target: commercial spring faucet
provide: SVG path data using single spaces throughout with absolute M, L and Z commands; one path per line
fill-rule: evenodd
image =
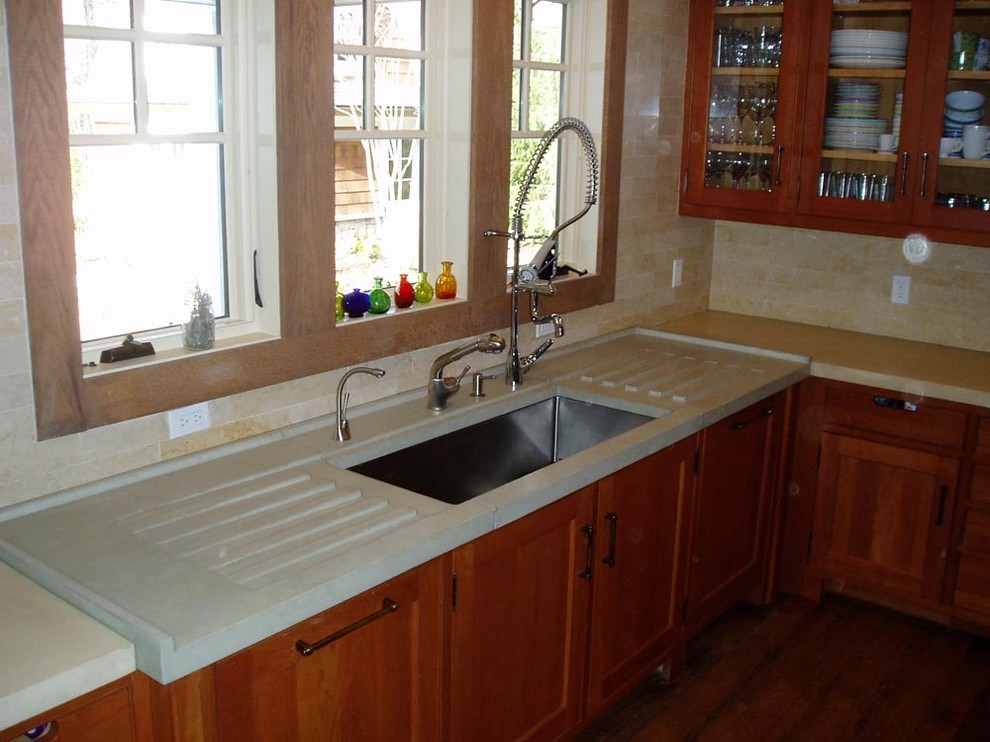
M 563 118 L 551 127 L 541 141 L 529 163 L 524 180 L 515 204 L 510 232 L 487 230 L 484 235 L 508 237 L 513 241 L 514 262 L 511 283 L 511 314 L 509 352 L 506 364 L 506 381 L 514 390 L 522 381 L 522 376 L 553 344 L 554 338 L 549 338 L 527 356 L 520 356 L 518 347 L 519 293 L 524 290 L 530 293 L 530 318 L 535 324 L 552 323 L 556 339 L 564 335 L 563 317 L 555 313 L 539 315 L 539 295 L 553 296 L 555 288 L 550 277 L 544 284 L 536 281 L 543 267 L 556 259 L 557 237 L 560 232 L 584 216 L 597 201 L 599 182 L 599 160 L 592 136 L 586 125 L 577 118 Z M 567 130 L 571 130 L 578 136 L 583 149 L 586 168 L 586 192 L 584 206 L 579 212 L 556 227 L 544 241 L 534 261 L 521 269 L 520 264 L 520 245 L 525 236 L 522 230 L 523 210 L 543 159 L 554 140 Z
M 505 347 L 505 340 L 500 336 L 493 333 L 478 338 L 445 353 L 435 359 L 431 367 L 428 391 L 428 408 L 437 411 L 445 409 L 448 398 L 458 391 L 461 381 L 470 369 L 467 365 L 458 377 L 444 377 L 443 372 L 445 366 L 473 352 L 494 353 L 501 353 Z
M 336 425 L 335 440 L 339 442 L 350 440 L 350 434 L 348 421 L 346 417 L 346 409 L 350 395 L 344 391 L 346 383 L 350 377 L 356 374 L 368 374 L 380 378 L 386 374 L 385 369 L 368 367 L 355 367 L 344 374 L 338 384 L 336 394 Z

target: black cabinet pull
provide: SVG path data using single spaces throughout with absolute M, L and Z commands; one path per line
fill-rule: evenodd
M 617 533 L 617 513 L 613 512 L 604 514 L 604 518 L 610 522 L 610 531 L 609 552 L 601 561 L 610 567 L 614 567 L 616 562 L 615 558 Z
M 595 530 L 593 525 L 588 524 L 581 527 L 581 532 L 586 534 L 587 545 L 586 564 L 585 569 L 578 573 L 578 576 L 589 581 L 592 579 L 593 571 L 592 565 L 594 556 L 593 552 L 594 546 L 594 536 Z
M 924 198 L 928 194 L 926 193 L 927 185 L 927 173 L 929 161 L 929 153 L 925 152 L 922 156 L 921 183 L 920 192 L 920 197 Z
M 782 172 L 784 151 L 785 147 L 781 145 L 777 147 L 776 160 L 776 172 L 775 185 L 783 185 Z
M 939 504 L 935 524 L 938 527 L 944 525 L 944 516 L 948 493 L 948 485 L 942 485 L 940 489 Z
M 744 429 L 752 425 L 773 414 L 773 409 L 768 407 L 756 415 L 746 420 L 733 423 L 731 427 L 736 431 Z
M 879 395 L 872 398 L 875 405 L 891 409 L 912 412 L 916 411 L 918 408 L 916 404 L 905 400 L 897 399 Z
M 371 614 L 346 627 L 311 644 L 303 640 L 298 640 L 295 645 L 295 649 L 303 656 L 307 656 L 328 645 L 399 609 L 399 603 L 387 598 L 383 598 L 381 610 Z
M 902 197 L 907 195 L 907 174 L 910 157 L 909 152 L 903 150 L 902 155 L 900 193 Z

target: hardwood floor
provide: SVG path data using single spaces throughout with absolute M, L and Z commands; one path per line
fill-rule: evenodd
M 843 599 L 829 597 L 820 605 L 791 597 L 768 610 L 739 605 L 693 640 L 686 669 L 669 685 L 656 675 L 645 681 L 608 714 L 578 736 L 580 742 L 603 741 L 708 740 L 742 742 L 774 740 L 826 741 L 865 740 L 961 740 L 990 740 L 990 640 Z

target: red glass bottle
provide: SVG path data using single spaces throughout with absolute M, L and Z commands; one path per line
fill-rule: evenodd
M 408 308 L 415 302 L 415 290 L 413 286 L 407 279 L 407 274 L 400 274 L 400 280 L 394 291 L 395 306 L 398 308 Z

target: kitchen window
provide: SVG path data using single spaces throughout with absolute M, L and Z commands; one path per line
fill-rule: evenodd
M 467 289 L 467 239 L 465 222 L 449 215 L 460 211 L 459 203 L 468 187 L 467 152 L 464 143 L 468 137 L 470 66 L 452 61 L 468 52 L 464 40 L 470 37 L 471 14 L 463 2 L 440 0 L 334 0 L 334 30 L 335 279 L 343 290 L 371 287 L 373 277 L 383 277 L 387 286 L 398 282 L 399 273 L 436 272 L 443 258 L 456 261 L 463 288 Z M 447 193 L 453 193 L 453 204 L 448 204 Z
M 588 93 L 596 88 L 601 91 L 608 3 L 604 0 L 515 0 L 514 10 L 510 187 L 509 208 L 513 209 L 529 163 L 546 131 L 563 116 L 575 116 L 589 126 L 599 148 L 602 128 L 601 96 Z M 521 260 L 528 263 L 544 240 L 563 219 L 580 211 L 585 195 L 580 146 L 572 137 L 563 137 L 556 140 L 545 157 L 531 189 L 523 218 L 523 232 L 528 237 L 521 247 Z M 597 251 L 597 207 L 593 207 L 588 216 L 561 233 L 559 240 L 559 260 L 580 270 L 595 271 Z M 514 256 L 511 241 L 507 253 L 507 266 L 511 268 Z
M 272 0 L 229 2 L 218 0 L 62 0 L 78 309 L 84 360 L 95 360 L 103 348 L 119 344 L 122 335 L 133 334 L 152 340 L 159 351 L 180 346 L 179 325 L 189 316 L 189 298 L 197 286 L 211 295 L 221 338 L 261 330 L 278 333 L 276 302 L 265 303 L 257 270 L 263 260 L 274 266 L 275 243 L 258 244 L 259 227 L 275 220 L 273 203 L 258 197 L 265 191 L 250 187 L 251 174 L 258 174 L 257 148 L 259 112 L 274 110 L 273 91 L 257 84 L 254 42 L 259 25 L 271 27 Z

